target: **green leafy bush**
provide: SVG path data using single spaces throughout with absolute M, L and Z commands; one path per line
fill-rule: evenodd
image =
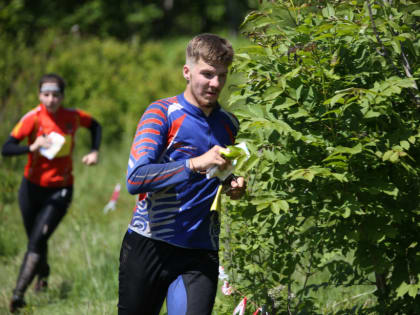
M 240 289 L 261 304 L 268 304 L 274 314 L 292 314 L 323 311 L 327 301 L 316 300 L 320 289 L 328 290 L 330 297 L 339 288 L 365 285 L 369 292 L 374 285 L 377 304 L 372 310 L 381 314 L 412 314 L 420 308 L 420 259 L 418 248 L 420 209 L 420 128 L 420 96 L 416 79 L 419 73 L 419 5 L 411 1 L 323 1 L 275 1 L 266 3 L 265 8 L 251 13 L 245 19 L 243 32 L 255 44 L 239 51 L 233 70 L 244 74 L 244 83 L 239 85 L 229 100 L 241 122 L 240 141 L 246 141 L 253 152 L 259 152 L 259 160 L 249 178 L 248 198 L 244 201 L 230 203 L 224 221 L 230 223 L 224 236 L 225 262 Z M 280 286 L 284 292 L 273 298 L 269 293 Z M 362 308 L 362 304 L 355 301 L 351 309 Z M 327 271 L 328 279 L 317 277 Z
M 5 74 L 0 83 L 3 97 L 0 115 L 8 118 L 2 126 L 1 140 L 9 133 L 12 127 L 23 114 L 38 104 L 37 93 L 38 80 L 43 73 L 54 72 L 63 76 L 67 83 L 64 106 L 80 108 L 90 113 L 103 124 L 104 142 L 119 142 L 126 131 L 130 137 L 145 107 L 151 102 L 157 99 L 172 96 L 182 91 L 185 85 L 181 70 L 184 63 L 184 51 L 187 39 L 169 42 L 151 42 L 143 44 L 129 44 L 110 39 L 104 40 L 81 38 L 71 35 L 62 36 L 52 31 L 41 38 L 35 47 L 27 47 L 18 40 L 9 46 L 5 45 L 6 38 L 1 39 L 6 49 L 5 53 L 6 57 L 0 66 L 0 70 Z

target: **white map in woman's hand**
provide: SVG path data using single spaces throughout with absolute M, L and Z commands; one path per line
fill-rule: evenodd
M 50 142 L 51 140 L 51 146 L 48 148 L 40 148 L 40 153 L 44 156 L 49 159 L 53 159 L 60 150 L 64 144 L 65 140 L 64 136 L 61 135 L 55 132 L 51 132 L 47 137 Z

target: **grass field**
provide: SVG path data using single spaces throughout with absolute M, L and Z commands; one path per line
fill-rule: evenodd
M 51 267 L 51 275 L 49 281 L 49 291 L 35 295 L 32 285 L 28 290 L 26 296 L 27 307 L 20 314 L 47 315 L 83 314 L 96 315 L 117 314 L 118 280 L 118 262 L 120 245 L 130 219 L 135 197 L 130 195 L 126 191 L 124 182 L 130 139 L 118 148 L 104 147 L 101 152 L 101 160 L 99 165 L 92 167 L 82 166 L 80 159 L 83 152 L 75 151 L 75 173 L 76 181 L 73 202 L 65 218 L 49 241 L 49 260 Z M 21 261 L 25 251 L 26 241 L 24 230 L 16 200 L 0 200 L 0 314 L 8 314 L 8 303 L 14 286 Z M 356 305 L 373 304 L 372 287 L 362 287 L 338 289 L 328 295 L 322 288 L 314 294 L 322 304 L 323 314 L 333 314 Z M 240 297 L 223 296 L 219 289 L 214 314 L 231 314 Z M 11 181 L 18 185 L 23 172 L 22 167 L 27 158 L 22 156 L 18 158 L 18 163 L 3 159 L 1 168 L 20 165 L 7 174 L 16 177 Z M 121 184 L 122 188 L 116 211 L 104 214 L 103 209 L 117 183 Z M 250 301 L 247 314 L 251 314 L 256 310 Z M 318 275 L 316 281 L 320 283 L 325 275 Z M 17 186 L 16 188 L 12 195 L 17 197 Z
M 48 293 L 35 294 L 30 287 L 25 298 L 29 306 L 25 310 L 26 314 L 116 314 L 118 275 L 118 260 L 120 244 L 130 218 L 134 198 L 122 189 L 116 210 L 105 215 L 102 210 L 110 197 L 116 183 L 123 185 L 128 149 L 120 155 L 116 153 L 109 154 L 113 148 L 104 149 L 101 153 L 101 161 L 99 165 L 92 167 L 84 167 L 80 162 L 81 152 L 76 152 L 75 167 L 75 173 L 76 181 L 72 206 L 49 242 L 49 260 L 51 267 L 51 273 Z M 18 207 L 16 201 L 10 204 L 2 204 L 0 210 L 1 251 L 0 294 L 0 314 L 7 314 L 7 307 L 10 296 L 15 283 L 20 263 L 25 251 L 26 238 Z M 23 170 L 16 171 L 16 176 L 21 177 Z

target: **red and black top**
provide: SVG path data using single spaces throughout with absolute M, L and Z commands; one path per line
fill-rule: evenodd
M 28 139 L 28 146 L 32 144 L 38 136 L 45 135 L 55 132 L 65 137 L 64 144 L 54 158 L 50 160 L 42 155 L 37 151 L 28 153 L 28 161 L 25 167 L 24 176 L 31 182 L 40 186 L 47 187 L 63 187 L 73 185 L 72 162 L 72 154 L 75 141 L 74 137 L 77 129 L 81 126 L 90 129 L 93 119 L 89 114 L 81 110 L 60 107 L 55 113 L 50 113 L 43 104 L 39 104 L 38 106 L 24 115 L 11 132 L 11 136 L 20 141 L 27 137 Z

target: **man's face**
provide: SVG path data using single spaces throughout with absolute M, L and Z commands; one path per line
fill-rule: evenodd
M 63 99 L 63 95 L 59 92 L 53 91 L 46 91 L 44 92 L 40 92 L 39 95 L 39 99 L 42 104 L 44 104 L 48 111 L 53 113 L 57 111 L 57 110 L 60 106 Z
M 186 96 L 187 100 L 205 111 L 210 110 L 214 107 L 225 84 L 229 67 L 221 64 L 212 65 L 208 64 L 201 59 L 196 64 L 192 65 L 185 65 L 183 71 L 184 77 L 189 81 L 186 90 Z

